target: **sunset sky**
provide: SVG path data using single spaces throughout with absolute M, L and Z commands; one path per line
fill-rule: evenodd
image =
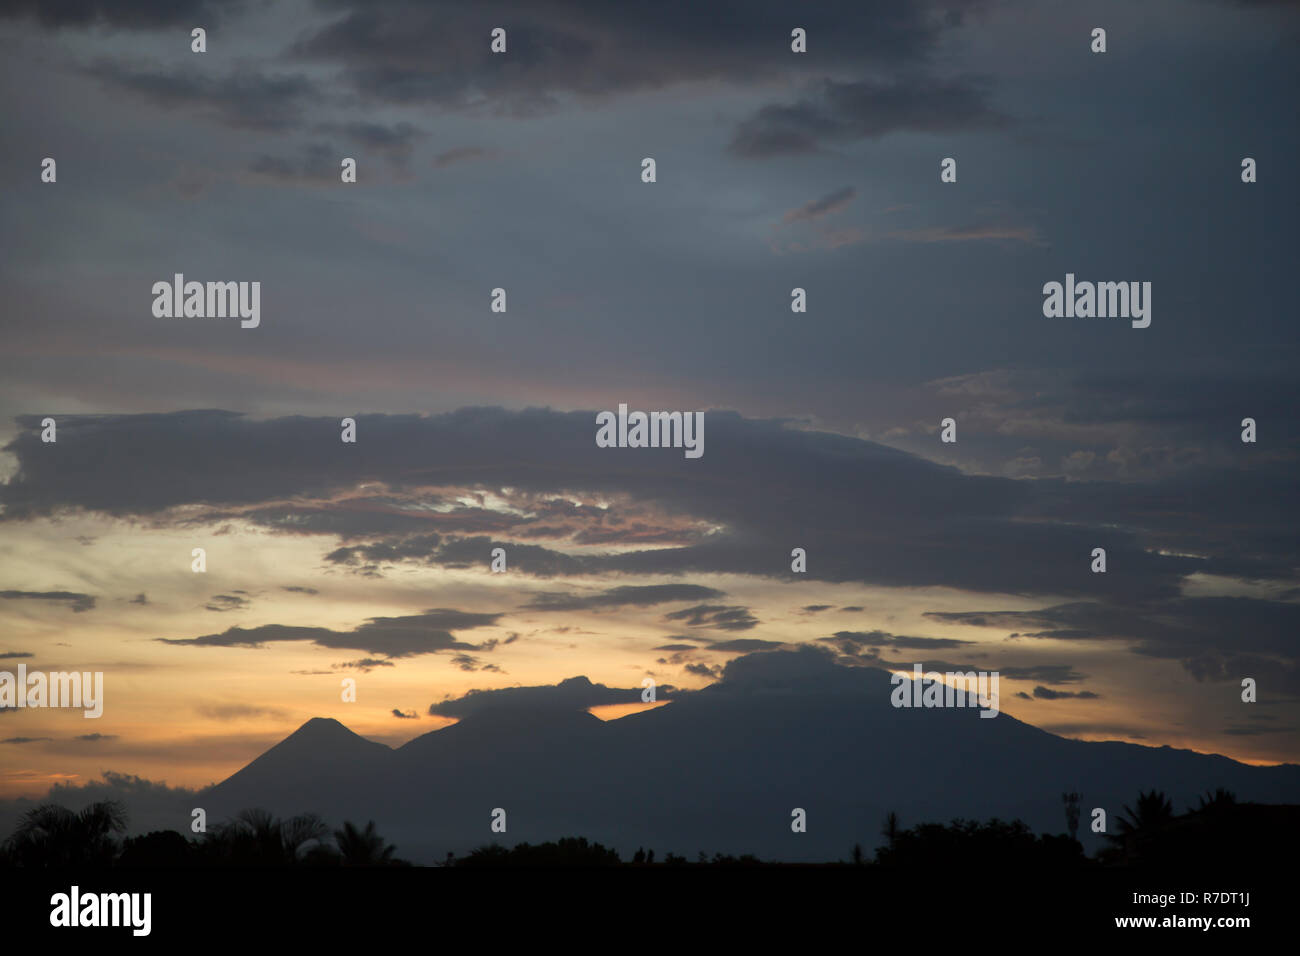
M 1221 0 L 1091 3 L 989 2 L 691 3 L 146 2 L 7 3 L 0 14 L 3 337 L 0 376 L 0 669 L 104 671 L 104 717 L 48 709 L 0 713 L 0 798 L 120 772 L 192 788 L 222 779 L 316 715 L 393 746 L 451 722 L 428 708 L 474 689 L 551 684 L 581 674 L 637 700 L 642 680 L 699 689 L 739 654 L 810 643 L 857 664 L 1000 671 L 1002 711 L 1057 734 L 1217 752 L 1252 763 L 1300 762 L 1300 588 L 1297 580 L 1295 231 L 1296 5 Z M 642 410 L 705 410 L 704 452 L 595 447 L 596 413 L 623 404 Z M 1151 327 L 1116 319 L 1043 318 L 1043 286 L 1073 273 L 1082 280 L 1152 282 Z M 260 281 L 260 327 L 225 318 L 155 318 L 150 288 L 179 272 L 196 281 Z M 1259 703 L 1240 702 L 1241 678 L 1258 680 Z M 339 182 L 342 157 L 357 159 L 358 183 Z M 791 28 L 808 30 L 808 53 L 790 52 Z M 489 572 L 492 548 L 506 548 L 508 572 Z M 505 55 L 488 51 L 496 26 L 509 32 Z M 1258 183 L 1241 182 L 1242 157 L 1258 161 Z M 340 441 L 341 418 L 357 419 L 357 443 Z M 957 182 L 940 183 L 942 158 L 957 159 Z M 792 288 L 807 289 L 808 312 L 791 313 Z M 207 53 L 190 52 L 193 27 L 207 29 Z M 42 158 L 57 160 L 57 183 L 40 182 Z M 1107 573 L 1089 571 L 1094 547 L 1107 549 Z M 1258 421 L 1258 442 L 1240 441 L 1242 418 Z M 957 443 L 939 441 L 943 418 L 957 420 Z M 340 700 L 342 678 L 357 678 L 357 702 Z M 488 309 L 495 287 L 507 289 L 508 312 Z M 1096 26 L 1107 29 L 1107 53 L 1088 49 Z M 794 547 L 807 549 L 807 573 L 790 571 Z M 56 418 L 57 443 L 40 441 L 44 417 Z M 657 182 L 641 182 L 642 158 L 657 160 Z M 195 547 L 206 549 L 207 573 L 190 571 Z

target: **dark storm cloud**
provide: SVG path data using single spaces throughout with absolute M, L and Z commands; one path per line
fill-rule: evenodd
M 875 139 L 896 132 L 945 132 L 1001 128 L 1011 124 L 1010 118 L 990 106 L 986 92 L 971 81 L 913 78 L 906 80 L 839 82 L 827 79 L 816 85 L 809 97 L 791 105 L 768 104 L 740 124 L 728 147 L 731 153 L 748 159 L 817 152 L 823 148 L 866 138 Z
M 1087 691 L 1072 692 L 1052 690 L 1043 686 L 1035 686 L 1033 693 L 1033 698 L 1052 701 L 1063 699 L 1099 699 L 1100 695 Z
M 585 676 L 566 679 L 558 684 L 490 690 L 472 690 L 462 697 L 433 704 L 428 709 L 429 715 L 462 718 L 490 712 L 537 712 L 551 709 L 571 711 L 606 705 L 640 703 L 643 689 L 639 687 L 623 689 L 590 682 Z M 656 688 L 656 699 L 670 699 L 676 690 L 670 684 L 659 684 Z
M 541 574 L 745 574 L 787 580 L 791 547 L 808 549 L 807 579 L 895 586 L 935 585 L 981 592 L 1069 596 L 1073 601 L 1032 612 L 969 612 L 935 615 L 936 620 L 996 626 L 1035 638 L 1124 640 L 1140 655 L 1180 661 L 1199 680 L 1227 680 L 1234 672 L 1269 671 L 1283 689 L 1300 683 L 1293 642 L 1299 605 L 1245 598 L 1181 599 L 1182 580 L 1191 572 L 1291 581 L 1294 543 L 1277 519 L 1295 508 L 1280 466 L 1266 478 L 1242 474 L 1242 484 L 1195 485 L 1179 476 L 1149 483 L 1026 481 L 966 474 L 878 444 L 720 412 L 707 412 L 706 455 L 691 462 L 677 455 L 594 447 L 594 413 L 475 408 L 437 416 L 362 416 L 367 442 L 341 453 L 335 419 L 256 419 L 215 411 L 129 416 L 69 416 L 61 420 L 58 445 L 40 443 L 38 417 L 20 417 L 20 434 L 8 447 L 20 465 L 2 491 L 6 521 L 79 508 L 167 520 L 165 508 L 185 504 L 270 506 L 267 501 L 350 492 L 361 482 L 383 481 L 393 496 L 440 487 L 504 489 L 531 496 L 582 491 L 697 520 L 719 530 L 688 546 L 577 555 L 506 542 L 512 569 Z M 422 627 L 381 639 L 372 625 L 344 635 L 324 629 L 236 629 L 188 642 L 238 645 L 297 639 L 382 653 L 442 649 L 473 651 L 427 620 Z M 376 559 L 409 559 L 463 567 L 486 564 L 496 543 L 487 537 L 448 539 L 381 539 L 336 550 L 329 559 L 375 575 Z M 567 594 L 539 600 L 533 610 L 576 610 L 669 598 L 697 602 L 671 619 L 724 630 L 746 630 L 757 624 L 748 611 L 690 591 L 614 590 L 598 595 Z M 1091 550 L 1107 548 L 1108 574 L 1090 573 Z M 1270 500 L 1252 501 L 1241 489 L 1269 491 Z M 376 527 L 401 527 L 381 512 Z M 358 534 L 367 517 L 361 514 L 349 527 Z
M 788 211 L 782 218 L 782 223 L 786 224 L 802 221 L 812 220 L 833 214 L 842 210 L 850 204 L 857 194 L 856 189 L 851 186 L 846 186 L 819 199 L 810 201 L 802 206 Z
M 333 664 L 330 666 L 336 670 L 357 670 L 363 673 L 367 673 L 379 667 L 393 667 L 395 666 L 390 660 L 371 658 L 364 658 L 360 659 Z
M 1164 479 L 1179 475 L 1182 481 L 1159 489 L 1162 495 L 1173 491 L 1179 499 L 1214 497 L 1234 511 L 1279 507 L 1297 516 L 1297 497 L 1278 493 L 1290 483 L 1300 451 L 1300 426 L 1290 411 L 1300 400 L 1300 384 L 1286 362 L 1256 360 L 1248 370 L 1225 368 L 1207 376 L 1202 369 L 1156 365 L 1138 372 L 1070 368 L 998 369 L 940 379 L 927 384 L 968 434 L 979 433 L 979 470 L 994 470 L 1021 446 L 1031 443 L 1043 463 L 1034 477 L 1064 476 L 1077 479 Z M 1145 486 L 1107 483 L 1069 492 L 1070 507 L 1092 499 L 1091 507 L 1109 509 L 1115 520 L 1123 521 L 1115 509 L 1147 505 L 1148 520 L 1157 517 L 1181 526 L 1183 507 L 1163 509 Z M 1241 443 L 1242 418 L 1254 417 L 1270 452 L 1251 454 L 1258 446 Z M 1246 484 L 1245 493 L 1228 494 L 1230 484 Z
M 777 649 L 787 646 L 785 642 L 750 638 L 741 638 L 715 642 L 709 645 L 708 650 L 729 653 L 747 653 Z
M 925 63 L 944 32 L 960 24 L 963 12 L 985 3 L 888 1 L 872 4 L 806 5 L 793 18 L 787 5 L 772 0 L 704 5 L 687 0 L 669 0 L 654 4 L 595 4 L 572 0 L 485 2 L 469 5 L 452 2 L 365 2 L 361 0 L 326 0 L 317 6 L 335 18 L 291 46 L 291 55 L 341 65 L 345 79 L 366 98 L 395 103 L 429 102 L 451 109 L 474 109 L 486 104 L 522 116 L 551 108 L 566 94 L 600 97 L 706 79 L 748 83 L 811 69 L 835 70 L 870 62 L 888 68 Z M 791 54 L 790 33 L 793 26 L 806 28 L 815 57 Z M 508 53 L 496 56 L 489 50 L 489 31 L 499 24 L 507 29 Z
M 434 609 L 421 614 L 398 617 L 375 617 L 351 631 L 343 632 L 321 627 L 270 625 L 248 628 L 233 627 L 221 633 L 185 639 L 159 638 L 160 643 L 176 645 L 259 648 L 274 642 L 309 641 L 321 647 L 361 650 L 391 658 L 399 658 L 447 650 L 477 650 L 480 646 L 458 641 L 450 631 L 493 625 L 501 615 L 467 612 L 450 609 Z
M 487 160 L 499 156 L 499 151 L 493 149 L 480 147 L 460 147 L 437 154 L 432 161 L 432 166 L 436 169 L 441 169 L 461 163 L 468 163 Z
M 696 585 L 673 585 L 623 586 L 612 588 L 592 595 L 579 595 L 564 593 L 542 593 L 525 607 L 531 610 L 566 611 L 608 607 L 647 606 L 671 602 L 697 600 L 722 597 L 724 593 L 714 589 Z
M 481 671 L 503 673 L 502 669 L 496 664 L 483 664 L 481 659 L 465 653 L 461 653 L 452 656 L 451 663 L 462 671 L 469 672 Z
M 216 612 L 225 612 L 233 610 L 241 610 L 246 608 L 252 603 L 248 599 L 237 595 L 225 594 L 221 594 L 213 596 L 205 606 L 206 610 Z
M 893 647 L 936 650 L 969 645 L 975 642 L 944 638 L 898 636 L 877 630 L 869 632 L 838 631 L 832 636 L 818 639 L 836 646 L 843 653 L 856 653 L 863 648 Z
M 1197 681 L 1220 682 L 1266 673 L 1273 684 L 1288 694 L 1300 694 L 1300 661 L 1296 653 L 1294 636 L 1300 628 L 1300 604 L 1238 597 L 1160 599 L 1143 604 L 1080 602 L 1024 612 L 928 612 L 925 616 L 947 622 L 1005 629 L 1022 627 L 1042 629 L 1018 634 L 1022 639 L 1113 640 L 1130 642 L 1133 653 L 1152 658 L 1178 660 Z
M 391 562 L 414 557 L 427 558 L 437 553 L 442 537 L 437 534 L 428 534 L 402 539 L 394 543 L 380 543 L 339 548 L 327 555 L 326 560 L 332 563 L 345 564 Z
M 760 622 L 750 614 L 748 608 L 737 606 L 707 605 L 698 605 L 693 607 L 665 614 L 665 620 L 681 621 L 691 627 L 714 628 L 724 630 L 749 630 Z
M 1067 595 L 1119 604 L 1176 598 L 1182 577 L 1193 571 L 1289 578 L 1291 563 L 1282 560 L 1274 509 L 1225 501 L 1232 524 L 1218 525 L 1218 503 L 1188 501 L 1184 519 L 1161 533 L 1170 554 L 1149 550 L 1143 514 L 1160 523 L 1157 485 L 1140 490 L 1151 504 L 1134 508 L 1123 526 L 1089 499 L 1138 495 L 1134 490 L 1088 483 L 1038 483 L 971 475 L 871 442 L 791 428 L 778 421 L 745 419 L 730 412 L 708 412 L 705 456 L 693 461 L 655 450 L 599 449 L 594 444 L 594 413 L 474 408 L 436 416 L 361 416 L 368 440 L 342 455 L 335 419 L 256 419 L 215 411 L 119 416 L 68 416 L 61 420 L 58 446 L 39 441 L 39 417 L 21 416 L 19 434 L 6 448 L 21 466 L 0 492 L 7 521 L 79 508 L 165 520 L 164 510 L 181 504 L 248 505 L 349 491 L 363 481 L 386 481 L 394 494 L 435 486 L 509 488 L 528 495 L 574 492 L 614 495 L 723 529 L 691 545 L 571 557 L 550 549 L 516 555 L 523 546 L 480 538 L 438 543 L 431 557 L 442 563 L 470 566 L 489 561 L 491 547 L 503 543 L 516 569 L 536 560 L 546 573 L 682 574 L 723 572 L 786 577 L 792 545 L 808 548 L 808 579 L 904 586 L 934 584 L 979 591 Z M 330 554 L 333 563 L 361 562 L 371 546 L 387 556 L 434 546 L 432 540 L 353 545 Z M 1090 553 L 1104 545 L 1111 574 L 1090 574 Z M 1231 538 L 1232 558 L 1187 556 L 1213 553 L 1213 542 Z M 1084 522 L 1068 506 L 1078 494 L 1093 520 Z M 361 514 L 346 526 L 360 535 L 368 516 Z M 376 528 L 396 527 L 391 515 L 377 514 Z
M 317 186 L 332 185 L 339 181 L 342 153 L 336 148 L 324 143 L 309 143 L 301 146 L 293 158 L 264 154 L 255 158 L 248 166 L 248 171 L 258 178 L 285 185 L 292 184 Z
M 9 600 L 30 600 L 47 601 L 64 604 L 75 613 L 80 613 L 95 608 L 96 598 L 90 595 L 74 592 L 58 591 L 40 592 L 13 590 L 2 590 L 0 594 L 0 599 Z
M 127 92 L 161 108 L 202 115 L 231 128 L 275 132 L 282 132 L 300 125 L 304 108 L 317 92 L 314 84 L 302 75 L 270 75 L 239 70 L 221 78 L 207 76 L 192 70 L 167 70 L 102 59 L 85 71 L 108 88 Z
M 515 542 L 505 543 L 481 536 L 445 539 L 437 548 L 428 550 L 420 560 L 451 568 L 464 568 L 487 564 L 491 558 L 491 550 L 499 545 L 506 549 L 509 569 L 540 577 L 581 574 L 589 564 L 580 556 L 574 556 L 540 546 Z M 340 549 L 326 558 L 338 562 L 340 553 L 351 549 Z M 512 522 L 507 515 L 500 519 L 501 524 L 508 527 Z M 349 559 L 341 563 L 352 563 Z
M 689 674 L 710 679 L 719 679 L 724 671 L 720 665 L 712 665 L 697 662 L 695 663 L 689 663 L 684 666 L 684 670 Z
M 1054 665 L 1008 666 L 1002 664 L 999 668 L 1000 675 L 1006 679 L 1025 680 L 1034 680 L 1049 684 L 1077 683 L 1087 678 L 1088 675 L 1077 672 L 1071 664 Z
M 408 163 L 417 143 L 428 136 L 424 131 L 407 122 L 401 122 L 391 125 L 362 121 L 345 123 L 322 123 L 317 128 L 323 133 L 340 135 L 351 143 L 361 147 L 368 152 L 381 155 L 394 165 L 401 167 Z
M 32 19 L 45 28 L 79 28 L 104 26 L 127 29 L 153 30 L 165 27 L 202 25 L 206 28 L 225 20 L 227 13 L 236 14 L 246 8 L 246 0 L 132 0 L 124 3 L 113 0 L 8 0 L 0 6 L 0 19 Z

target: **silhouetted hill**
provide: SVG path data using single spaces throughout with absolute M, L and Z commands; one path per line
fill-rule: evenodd
M 218 788 L 225 799 L 236 805 L 231 811 L 251 807 L 277 806 L 296 800 L 306 811 L 320 805 L 338 806 L 337 799 L 356 790 L 359 775 L 383 774 L 390 764 L 392 748 L 357 735 L 338 721 L 330 718 L 312 718 L 292 734 L 221 783 Z M 365 797 L 359 792 L 355 794 L 364 805 Z M 211 822 L 217 822 L 208 808 Z
M 317 812 L 331 819 L 373 819 L 409 860 L 431 861 L 493 841 L 541 843 L 578 832 L 629 857 L 639 845 L 694 857 L 698 850 L 801 861 L 847 858 L 854 843 L 877 847 L 883 816 L 894 809 L 904 827 L 925 821 L 1020 817 L 1038 832 L 1063 833 L 1062 790 L 1078 790 L 1083 810 L 1079 837 L 1091 853 L 1102 841 L 1087 831 L 1093 807 L 1105 808 L 1111 825 L 1140 789 L 1163 789 L 1182 811 L 1200 794 L 1224 786 L 1245 802 L 1300 802 L 1300 766 L 1253 768 L 1222 757 L 1120 743 L 1090 743 L 1060 738 L 1003 714 L 987 720 L 974 709 L 894 709 L 888 672 L 871 668 L 837 666 L 816 652 L 770 652 L 733 660 L 721 682 L 657 708 L 605 723 L 582 710 L 485 706 L 454 725 L 423 735 L 394 750 L 360 739 L 335 722 L 312 722 L 205 795 L 210 816 L 257 805 L 279 813 Z M 507 833 L 491 833 L 491 812 L 497 807 L 507 810 Z M 792 808 L 807 810 L 807 833 L 790 831 Z

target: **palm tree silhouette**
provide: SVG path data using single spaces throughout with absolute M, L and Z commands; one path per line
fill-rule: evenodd
M 1212 793 L 1208 792 L 1199 798 L 1199 805 L 1193 812 L 1203 814 L 1219 813 L 1236 805 L 1236 798 L 1234 793 L 1223 788 L 1218 788 Z
M 342 829 L 334 831 L 335 841 L 343 857 L 343 865 L 381 865 L 391 863 L 397 847 L 386 843 L 376 830 L 374 821 L 369 821 L 364 830 L 359 830 L 351 821 L 345 821 Z
M 219 825 L 208 835 L 207 846 L 218 857 L 233 863 L 265 865 L 290 865 L 300 862 L 300 852 L 306 844 L 323 839 L 330 832 L 326 823 L 316 814 L 301 814 L 283 821 L 264 810 L 254 808 L 239 811 L 231 821 Z
M 1136 811 L 1127 805 L 1123 807 L 1124 815 L 1119 818 L 1118 827 L 1120 838 L 1137 833 L 1150 833 L 1170 823 L 1174 817 L 1172 802 L 1164 794 L 1153 789 L 1147 793 L 1140 793 L 1136 806 Z
M 119 801 L 101 801 L 91 804 L 77 814 L 57 804 L 43 804 L 26 812 L 8 842 L 8 851 L 20 865 L 37 867 L 82 866 L 90 865 L 101 866 L 110 864 L 117 851 L 114 835 L 126 831 L 127 818 L 124 806 Z

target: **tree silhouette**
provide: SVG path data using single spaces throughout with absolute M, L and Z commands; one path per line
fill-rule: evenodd
M 239 811 L 232 820 L 217 826 L 208 835 L 203 847 L 214 861 L 244 865 L 292 865 L 303 861 L 299 854 L 307 844 L 321 841 L 329 832 L 329 828 L 318 815 L 309 813 L 282 820 L 264 810 L 253 808 Z
M 1162 793 L 1154 790 L 1147 793 L 1140 793 L 1135 810 L 1126 805 L 1123 807 L 1124 813 L 1118 820 L 1118 839 L 1122 841 L 1127 836 L 1141 833 L 1150 834 L 1169 824 L 1174 818 L 1172 802 Z
M 891 811 L 885 818 L 882 834 L 887 840 L 887 846 L 892 848 L 895 844 L 900 833 L 899 820 L 896 812 Z
M 1153 789 L 1149 792 L 1140 792 L 1134 808 L 1126 804 L 1117 820 L 1116 833 L 1108 833 L 1106 837 L 1113 845 L 1113 849 L 1102 853 L 1101 858 L 1109 862 L 1133 863 L 1161 858 L 1168 855 L 1167 838 L 1175 820 L 1172 802 L 1166 795 Z
M 119 801 L 102 801 L 91 804 L 77 814 L 57 804 L 43 804 L 26 812 L 8 842 L 7 852 L 18 865 L 32 867 L 105 866 L 111 863 L 117 851 L 117 845 L 114 835 L 125 831 L 127 818 L 124 806 Z
M 620 861 L 617 852 L 598 843 L 589 843 L 587 839 L 570 837 L 535 845 L 520 843 L 510 850 L 496 843 L 477 848 L 466 856 L 455 860 L 456 867 L 503 866 L 601 866 L 618 865 Z
M 1003 821 L 995 818 L 984 822 L 958 819 L 949 824 L 926 823 L 895 833 L 891 844 L 877 849 L 876 860 L 879 865 L 922 868 L 959 866 L 972 860 L 981 860 L 985 866 L 1036 868 L 1074 867 L 1085 863 L 1082 846 L 1074 839 L 1061 835 L 1037 835 L 1021 820 Z
M 345 821 L 342 828 L 334 831 L 335 841 L 342 856 L 344 865 L 355 866 L 383 865 L 392 863 L 396 847 L 391 844 L 386 844 L 383 838 L 377 833 L 374 821 L 367 822 L 365 830 L 360 830 L 351 822 Z
M 1212 793 L 1208 792 L 1199 798 L 1198 807 L 1191 812 L 1202 814 L 1215 814 L 1236 806 L 1237 802 L 1234 793 L 1223 788 L 1218 788 Z
M 1062 793 L 1062 799 L 1065 806 L 1065 812 L 1067 823 L 1067 829 L 1072 839 L 1077 839 L 1077 833 L 1080 819 L 1079 794 L 1076 792 Z

